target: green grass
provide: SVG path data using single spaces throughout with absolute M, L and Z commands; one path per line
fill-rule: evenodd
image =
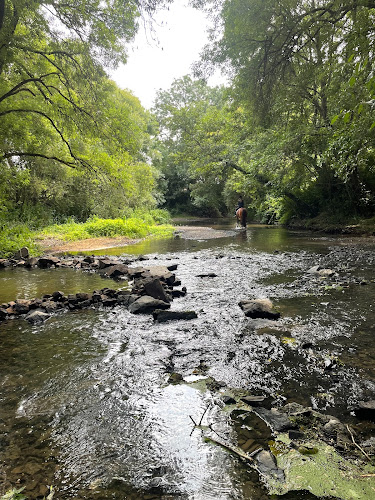
M 12 257 L 21 247 L 28 247 L 30 252 L 34 254 L 38 254 L 38 248 L 35 242 L 35 234 L 24 224 L 3 224 L 0 228 L 0 257 L 5 258 Z
M 132 210 L 128 217 L 112 219 L 103 219 L 96 217 L 91 217 L 87 222 L 80 223 L 73 220 L 60 224 L 54 224 L 46 227 L 41 231 L 32 231 L 25 225 L 18 224 L 11 226 L 3 226 L 0 236 L 0 258 L 12 257 L 18 249 L 24 246 L 29 248 L 30 254 L 37 255 L 41 253 L 37 242 L 46 238 L 52 238 L 64 241 L 74 241 L 91 238 L 100 237 L 116 237 L 120 236 L 132 239 L 137 239 L 149 237 L 156 237 L 160 238 L 172 236 L 174 228 L 169 224 L 170 218 L 168 212 L 161 210 L 152 210 L 146 213 L 141 213 L 141 211 Z
M 147 217 L 140 218 L 132 217 L 128 218 L 106 219 L 102 219 L 94 217 L 83 223 L 79 223 L 72 221 L 61 224 L 56 224 L 46 227 L 39 235 L 39 237 L 51 237 L 67 241 L 73 241 L 90 238 L 101 237 L 114 237 L 121 236 L 133 239 L 142 238 L 152 235 L 159 236 L 168 236 L 172 234 L 173 230 L 173 226 L 165 224 L 159 225 L 153 217 L 147 214 Z

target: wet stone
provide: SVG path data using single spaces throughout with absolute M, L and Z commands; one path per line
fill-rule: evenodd
M 129 306 L 129 311 L 134 314 L 141 313 L 151 313 L 157 309 L 166 309 L 170 307 L 169 303 L 154 298 L 146 295 L 139 298 Z
M 368 401 L 359 401 L 358 406 L 355 410 L 355 414 L 358 418 L 362 419 L 375 421 L 375 400 L 372 400 Z
M 253 412 L 264 420 L 267 425 L 274 431 L 281 432 L 296 428 L 298 426 L 293 422 L 284 414 L 275 409 L 270 410 L 263 408 L 258 408 Z
M 33 324 L 37 324 L 42 323 L 50 317 L 50 315 L 44 311 L 36 309 L 37 310 L 30 311 L 25 317 L 25 318 L 29 323 Z
M 246 300 L 241 300 L 238 304 L 243 311 L 246 317 L 249 317 L 253 319 L 265 319 L 276 320 L 280 318 L 280 313 L 275 311 L 273 308 L 272 302 L 268 299 L 260 299 L 248 300 L 244 299 Z

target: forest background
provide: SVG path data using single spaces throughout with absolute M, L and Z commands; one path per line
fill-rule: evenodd
M 366 218 L 374 226 L 375 204 L 375 84 L 374 61 L 375 35 L 375 0 L 192 0 L 192 6 L 205 11 L 211 20 L 210 40 L 191 74 L 174 81 L 170 89 L 159 91 L 152 110 L 145 110 L 131 92 L 119 89 L 106 73 L 126 59 L 126 51 L 139 26 L 146 23 L 151 30 L 154 12 L 168 6 L 168 0 L 56 1 L 0 0 L 0 253 L 7 256 L 24 243 L 32 244 L 37 233 L 57 233 L 67 238 L 114 235 L 143 236 L 156 231 L 155 225 L 168 222 L 168 212 L 212 216 L 232 214 L 238 194 L 242 194 L 253 219 L 263 222 L 296 223 L 306 219 L 312 224 L 355 224 Z M 211 87 L 206 84 L 208 76 L 217 68 L 229 76 L 229 86 Z

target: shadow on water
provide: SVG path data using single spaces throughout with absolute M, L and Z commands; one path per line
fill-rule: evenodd
M 150 316 L 135 316 L 119 306 L 112 310 L 84 310 L 58 315 L 38 327 L 16 320 L 0 324 L 0 365 L 1 387 L 0 430 L 0 494 L 11 485 L 25 485 L 29 499 L 43 498 L 48 493 L 47 484 L 56 487 L 55 499 L 212 499 L 265 500 L 270 498 L 256 473 L 226 450 L 203 439 L 202 430 L 195 428 L 190 417 L 198 421 L 205 411 L 203 425 L 213 424 L 218 433 L 244 441 L 265 438 L 264 429 L 253 426 L 255 434 L 246 435 L 251 424 L 221 410 L 221 393 L 188 383 L 170 384 L 167 379 L 172 371 L 179 373 L 187 380 L 204 366 L 203 376 L 220 381 L 227 387 L 272 397 L 276 404 L 295 401 L 350 421 L 350 412 L 358 400 L 369 398 L 374 392 L 374 331 L 375 265 L 372 243 L 352 244 L 337 238 L 322 238 L 279 228 L 251 227 L 245 232 L 234 232 L 232 221 L 212 226 L 231 233 L 223 238 L 197 241 L 184 238 L 146 242 L 126 248 L 127 253 L 150 255 L 145 264 L 178 264 L 177 275 L 188 290 L 188 295 L 173 302 L 173 310 L 196 310 L 197 320 L 155 324 Z M 6 271 L 0 275 L 3 296 L 26 294 L 38 296 L 66 286 L 64 292 L 85 291 L 106 286 L 98 275 L 60 269 L 44 271 Z M 270 297 L 283 314 L 278 322 L 246 319 L 237 304 L 240 298 Z M 317 263 L 336 272 L 328 278 L 306 272 Z M 305 492 L 294 492 L 281 498 L 293 500 L 316 498 Z M 337 367 L 325 370 L 325 359 L 338 359 Z M 214 278 L 199 278 L 199 273 L 214 273 Z M 113 254 L 126 253 L 116 247 Z

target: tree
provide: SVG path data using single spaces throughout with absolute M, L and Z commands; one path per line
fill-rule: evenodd
M 323 210 L 332 209 L 364 212 L 374 205 L 374 193 L 370 179 L 373 161 L 371 125 L 373 121 L 373 87 L 372 64 L 374 49 L 374 1 L 358 1 L 283 0 L 276 2 L 269 0 L 228 0 L 219 3 L 221 19 L 217 36 L 203 54 L 203 64 L 220 64 L 234 75 L 234 99 L 246 109 L 248 119 L 260 133 L 260 141 L 267 134 L 272 144 L 266 150 L 275 152 L 274 162 L 269 158 L 268 169 L 257 162 L 257 140 L 249 137 L 246 141 L 250 175 L 259 180 L 276 197 L 282 196 L 290 208 L 293 200 L 294 211 L 300 215 L 315 215 Z M 218 2 L 198 1 L 200 5 L 209 6 L 214 4 L 217 16 Z M 352 155 L 361 162 L 352 162 Z M 350 147 L 343 147 L 346 139 Z M 359 134 L 354 133 L 359 126 Z
M 152 13 L 162 1 L 148 0 L 141 2 L 130 1 L 98 2 L 94 0 L 80 0 L 72 2 L 1 0 L 0 15 L 0 74 L 1 78 L 0 95 L 0 110 L 2 139 L 0 160 L 27 158 L 45 158 L 73 167 L 89 169 L 92 165 L 75 147 L 71 135 L 78 135 L 89 127 L 100 136 L 102 126 L 99 96 L 107 78 L 102 66 L 115 66 L 121 61 L 126 61 L 125 43 L 134 37 L 137 26 L 137 19 L 146 13 Z M 47 135 L 53 143 L 60 144 L 55 155 L 45 141 L 27 141 L 29 126 L 37 128 Z

